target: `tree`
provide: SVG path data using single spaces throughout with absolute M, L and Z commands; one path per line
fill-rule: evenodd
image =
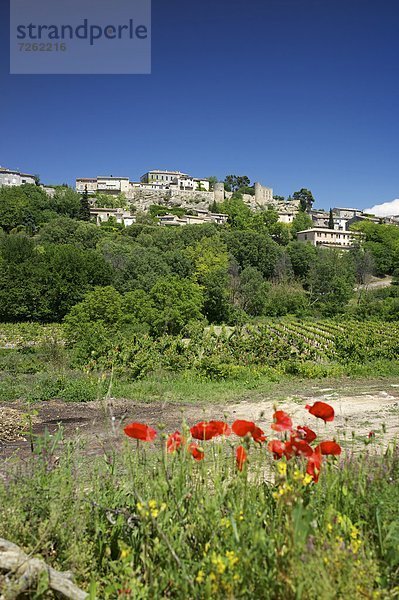
M 301 279 L 305 279 L 312 265 L 316 259 L 317 251 L 316 247 L 311 244 L 307 244 L 297 241 L 293 241 L 288 245 L 287 250 L 288 254 L 289 254 L 292 267 L 295 277 Z
M 303 230 L 309 229 L 313 226 L 313 222 L 310 216 L 306 212 L 300 211 L 294 218 L 291 224 L 291 231 L 294 238 L 296 238 L 296 234 L 300 231 L 305 231 Z
M 213 190 L 216 183 L 218 183 L 218 178 L 215 176 L 211 176 L 206 179 L 209 181 L 210 192 L 211 191 Z
M 210 212 L 213 213 L 217 213 L 219 212 L 219 208 L 217 202 L 216 204 L 216 200 L 214 200 L 212 204 L 209 207 Z
M 200 320 L 202 317 L 202 309 L 204 300 L 202 288 L 197 284 L 192 281 L 185 279 L 181 279 L 175 276 L 168 276 L 159 279 L 151 290 L 150 297 L 156 310 L 152 327 L 155 334 L 177 334 L 192 320 Z
M 249 207 L 245 203 L 240 195 L 234 195 L 230 198 L 225 200 L 219 207 L 222 212 L 228 215 L 228 222 L 233 228 L 244 229 L 250 227 L 253 215 Z
M 242 188 L 250 186 L 250 180 L 247 176 L 227 175 L 224 181 L 226 191 L 233 191 L 231 192 L 237 191 Z
M 309 212 L 312 208 L 314 201 L 315 201 L 311 191 L 303 187 L 300 191 L 294 192 L 293 197 L 294 200 L 299 200 L 300 204 L 300 210 L 303 212 Z
M 328 226 L 330 229 L 334 229 L 334 218 L 332 209 L 330 207 L 329 216 Z
M 0 225 L 7 233 L 18 227 L 25 227 L 31 234 L 35 233 L 39 226 L 56 216 L 55 212 L 51 210 L 50 200 L 46 193 L 39 187 L 32 184 L 27 184 L 22 186 L 15 186 L 8 188 L 4 187 L 0 188 Z
M 267 296 L 270 289 L 270 284 L 264 280 L 261 273 L 255 267 L 248 267 L 243 270 L 240 276 L 239 293 L 239 306 L 249 315 L 254 316 L 263 315 L 267 300 Z
M 318 248 L 316 259 L 312 265 L 307 277 L 306 283 L 306 287 L 309 293 L 310 303 L 325 316 L 332 316 L 343 312 L 354 292 L 354 286 L 355 280 L 353 271 L 349 268 L 348 261 L 348 257 L 343 256 L 338 250 Z
M 277 201 L 281 202 L 285 201 L 285 197 L 280 195 L 273 195 L 273 199 Z
M 375 268 L 375 263 L 374 258 L 372 254 L 369 250 L 365 250 L 361 245 L 357 244 L 350 250 L 350 256 L 353 262 L 356 278 L 356 282 L 361 285 L 367 285 L 370 281 Z
M 79 219 L 85 221 L 89 221 L 90 219 L 90 210 L 89 197 L 88 193 L 87 186 L 85 186 L 85 189 L 81 198 L 80 205 Z
M 239 231 L 241 230 L 232 230 L 224 232 L 224 237 L 228 250 L 235 258 L 242 269 L 251 266 L 259 270 L 264 278 L 272 278 L 279 253 L 279 246 L 267 233 L 255 232 L 251 230 Z

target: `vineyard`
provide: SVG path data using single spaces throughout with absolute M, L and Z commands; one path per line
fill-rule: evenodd
M 294 319 L 264 321 L 256 325 L 245 326 L 240 330 L 236 329 L 228 334 L 222 332 L 217 335 L 211 331 L 202 341 L 204 355 L 227 354 L 239 364 L 264 364 L 275 366 L 284 361 L 295 360 L 301 362 L 310 361 L 321 363 L 335 361 L 341 363 L 356 362 L 360 363 L 377 360 L 396 360 L 399 356 L 399 323 L 366 322 L 323 320 L 301 321 Z
M 395 362 L 399 356 L 399 323 L 374 321 L 360 322 L 345 320 L 298 320 L 294 318 L 270 319 L 239 327 L 198 328 L 186 337 L 165 335 L 155 339 L 149 336 L 119 329 L 107 335 L 97 336 L 95 328 L 81 329 L 77 338 L 71 340 L 61 325 L 15 324 L 0 326 L 0 347 L 3 353 L 17 352 L 25 355 L 24 363 L 42 349 L 46 348 L 47 355 L 62 352 L 65 357 L 64 363 L 71 361 L 75 368 L 85 368 L 92 372 L 116 369 L 134 379 L 141 378 L 158 371 L 178 372 L 193 371 L 211 378 L 228 378 L 266 372 L 271 369 L 290 374 L 302 374 L 313 377 L 331 375 L 335 373 L 323 373 L 323 369 L 333 367 L 341 371 L 348 365 L 362 366 L 379 361 Z M 308 375 L 302 369 L 309 371 L 314 367 L 315 371 Z

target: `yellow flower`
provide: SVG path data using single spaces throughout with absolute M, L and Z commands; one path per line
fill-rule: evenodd
M 213 554 L 212 556 L 211 563 L 215 565 L 216 569 L 216 570 L 219 574 L 223 574 L 224 573 L 226 569 L 226 565 L 223 560 L 223 558 L 219 555 Z
M 231 526 L 231 523 L 229 519 L 225 517 L 223 517 L 220 522 L 221 526 L 227 529 Z
M 312 476 L 309 474 L 305 474 L 303 478 L 303 485 L 309 485 L 313 480 Z
M 303 476 L 301 471 L 297 469 L 296 468 L 293 474 L 293 478 L 296 482 L 297 481 L 303 480 Z
M 327 525 L 327 529 L 330 533 L 333 529 L 333 526 L 329 523 Z
M 205 575 L 204 571 L 202 570 L 200 570 L 197 575 L 196 578 L 196 582 L 200 584 L 204 581 Z
M 239 558 L 237 556 L 234 551 L 226 551 L 226 556 L 228 560 L 230 569 L 231 568 L 234 568 L 237 563 L 239 562 Z
M 281 462 L 281 461 L 277 463 L 277 470 L 279 474 L 281 477 L 285 477 L 287 473 L 287 465 L 285 462 Z

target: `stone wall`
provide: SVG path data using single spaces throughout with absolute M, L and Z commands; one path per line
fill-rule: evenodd
M 198 191 L 183 191 L 176 189 L 154 190 L 150 189 L 136 188 L 130 189 L 126 196 L 129 201 L 139 210 L 147 210 L 151 204 L 156 204 L 167 206 L 171 208 L 180 207 L 188 210 L 193 208 L 204 209 L 208 210 L 214 201 L 219 204 L 232 197 L 232 193 L 225 191 L 223 183 L 216 183 L 214 190 L 210 192 Z M 255 183 L 255 195 L 243 194 L 243 200 L 251 210 L 255 211 L 266 207 L 270 205 L 275 207 L 277 210 L 291 208 L 296 209 L 296 202 L 286 203 L 281 203 L 273 199 L 273 190 L 258 183 Z

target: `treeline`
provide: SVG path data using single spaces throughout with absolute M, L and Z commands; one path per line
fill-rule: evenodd
M 333 316 L 346 313 L 355 318 L 397 319 L 399 314 L 398 286 L 367 292 L 355 292 L 356 284 L 366 284 L 371 275 L 394 274 L 399 262 L 399 227 L 363 223 L 359 227 L 365 235 L 363 244 L 346 253 L 317 248 L 295 241 L 295 232 L 312 225 L 306 210 L 299 213 L 292 225 L 279 223 L 277 214 L 272 208 L 252 214 L 238 193 L 218 207 L 229 215 L 229 223 L 223 227 L 211 224 L 169 228 L 158 227 L 154 209 L 145 214 L 137 213 L 137 223 L 125 229 L 111 220 L 99 227 L 87 220 L 87 201 L 67 187 L 58 188 L 53 198 L 49 198 L 38 186 L 26 186 L 0 190 L 0 320 L 4 322 L 32 321 L 45 323 L 62 321 L 66 316 L 69 323 L 97 322 L 98 332 L 104 326 L 128 327 L 132 331 L 148 333 L 152 336 L 180 333 L 192 322 L 236 325 L 261 316 Z

